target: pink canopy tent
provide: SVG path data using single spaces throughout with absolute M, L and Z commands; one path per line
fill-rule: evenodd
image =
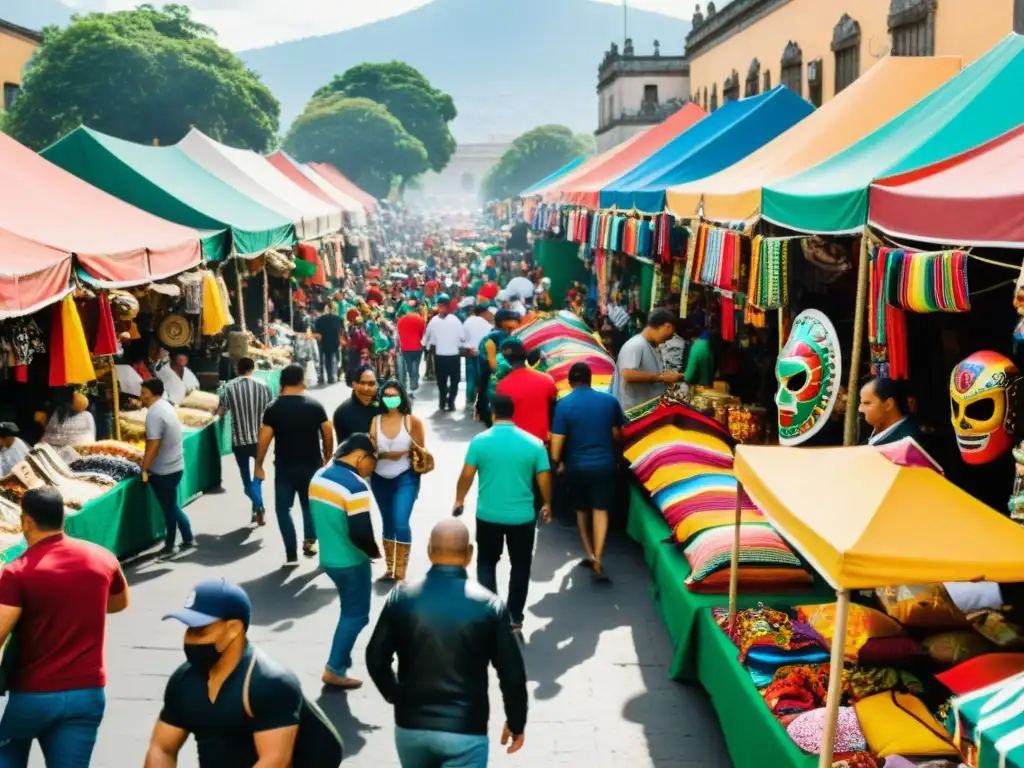
M 325 163 L 307 163 L 309 167 L 341 191 L 360 202 L 366 209 L 369 214 L 374 213 L 377 207 L 377 202 L 374 197 L 357 186 L 346 177 L 333 165 Z
M 165 221 L 101 191 L 51 163 L 0 132 L 0 162 L 4 183 L 0 187 L 0 318 L 29 314 L 63 297 L 70 289 L 73 257 L 89 277 L 100 283 L 116 285 L 138 285 L 177 274 L 198 264 L 202 257 L 199 232 Z
M 1024 125 L 974 149 L 944 161 L 900 175 L 879 180 L 870 188 L 869 223 L 889 234 L 907 239 L 961 246 L 985 246 L 1024 247 Z

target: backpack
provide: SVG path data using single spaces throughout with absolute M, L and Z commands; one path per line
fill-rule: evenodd
M 344 749 L 341 737 L 325 714 L 318 706 L 303 695 L 298 731 L 292 757 L 292 768 L 338 768 L 343 761 Z M 243 704 L 246 714 L 249 718 L 253 717 L 249 696 L 249 691 L 252 674 L 257 662 L 258 652 L 254 650 L 253 656 L 243 684 Z

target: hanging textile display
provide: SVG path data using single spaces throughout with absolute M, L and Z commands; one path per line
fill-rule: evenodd
M 787 238 L 770 238 L 757 236 L 753 240 L 751 266 L 748 283 L 748 301 L 761 310 L 781 309 L 789 305 L 789 267 L 790 245 L 794 240 Z
M 870 256 L 869 279 L 869 309 L 868 324 L 871 370 L 874 376 L 895 379 L 906 379 L 909 375 L 909 362 L 906 342 L 907 336 L 906 318 L 903 312 L 886 302 L 886 282 L 887 272 L 879 252 L 884 249 L 874 248 Z
M 96 339 L 91 353 L 97 357 L 118 355 L 117 335 L 112 312 L 106 293 L 100 293 L 98 300 L 98 315 Z
M 886 273 L 886 302 L 899 309 L 920 313 L 941 312 L 966 312 L 970 310 L 967 276 L 967 254 L 961 251 L 950 251 L 935 253 L 918 253 L 901 249 L 880 248 L 878 258 Z
M 204 336 L 214 336 L 223 332 L 224 328 L 232 323 L 232 319 L 226 310 L 218 280 L 210 273 L 206 272 L 203 278 L 202 323 L 202 332 Z
M 68 294 L 59 303 L 54 305 L 52 311 L 53 318 L 51 332 L 49 386 L 57 387 L 75 384 L 86 384 L 96 379 L 90 351 L 86 339 L 83 325 L 72 295 Z

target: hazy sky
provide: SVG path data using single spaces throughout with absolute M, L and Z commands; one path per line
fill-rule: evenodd
M 191 6 L 195 17 L 217 29 L 221 43 L 232 49 L 258 47 L 287 40 L 338 31 L 403 13 L 426 3 L 430 0 L 176 0 Z M 686 0 L 628 0 L 628 6 L 688 18 L 694 3 Z M 116 10 L 135 7 L 142 0 L 63 0 L 68 5 L 79 10 Z M 597 0 L 620 6 L 623 0 Z M 153 3 L 159 6 L 162 0 Z

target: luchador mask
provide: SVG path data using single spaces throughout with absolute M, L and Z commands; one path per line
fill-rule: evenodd
M 964 462 L 973 465 L 990 463 L 1012 447 L 1013 410 L 1011 393 L 1020 373 L 1011 360 L 994 351 L 980 351 L 971 355 L 959 363 L 953 370 L 950 381 L 951 421 Z
M 794 446 L 803 443 L 823 428 L 836 404 L 841 376 L 841 360 L 837 334 L 832 324 L 824 314 L 816 310 L 805 310 L 795 319 L 788 339 L 779 356 L 776 367 L 776 374 L 779 385 L 775 399 L 778 409 L 779 442 L 784 446 Z

